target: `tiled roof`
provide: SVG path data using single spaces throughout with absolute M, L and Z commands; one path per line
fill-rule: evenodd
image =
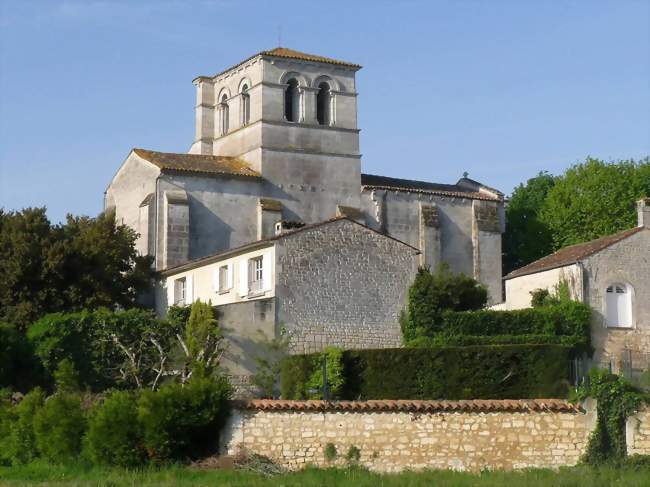
M 199 76 L 194 79 L 209 78 L 215 78 L 234 69 L 259 56 L 267 56 L 316 62 L 324 63 L 360 69 L 361 65 L 322 56 L 310 54 L 283 47 L 278 47 L 273 49 L 261 51 L 226 69 L 212 76 Z
M 379 189 L 431 194 L 454 197 L 482 200 L 497 201 L 497 198 L 488 194 L 472 191 L 463 186 L 457 185 L 435 183 L 420 181 L 395 178 L 368 174 L 361 174 L 361 181 L 362 187 L 369 189 Z
M 637 227 L 584 243 L 566 247 L 550 255 L 544 257 L 525 266 L 515 270 L 507 275 L 504 279 L 509 279 L 573 264 L 635 234 L 644 229 L 644 227 Z
M 140 157 L 164 170 L 201 173 L 208 174 L 220 174 L 249 177 L 262 177 L 259 173 L 250 168 L 244 161 L 235 157 L 194 154 L 174 153 L 165 153 L 136 148 L 132 151 Z
M 239 408 L 266 411 L 301 411 L 312 412 L 335 411 L 358 412 L 410 412 L 423 413 L 446 412 L 544 412 L 570 412 L 575 413 L 583 411 L 581 407 L 560 399 L 499 400 L 459 400 L 455 401 L 439 400 L 380 400 L 358 401 L 334 401 L 312 400 L 303 401 L 258 399 L 236 403 Z

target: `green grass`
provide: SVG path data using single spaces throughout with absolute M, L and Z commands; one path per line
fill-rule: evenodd
M 533 470 L 518 472 L 484 472 L 480 474 L 473 474 L 444 471 L 407 472 L 399 474 L 380 475 L 358 468 L 324 470 L 311 468 L 298 472 L 266 477 L 259 474 L 234 470 L 197 470 L 179 466 L 173 466 L 156 469 L 131 470 L 73 466 L 55 466 L 38 462 L 23 466 L 0 467 L 0 485 L 17 486 L 23 485 L 114 486 L 184 486 L 255 487 L 259 486 L 318 487 L 346 486 L 355 487 L 425 487 L 523 486 L 527 487 L 548 486 L 602 487 L 619 486 L 633 487 L 650 486 L 650 467 L 620 468 L 605 467 L 598 469 L 586 467 L 565 468 L 557 472 L 549 470 Z

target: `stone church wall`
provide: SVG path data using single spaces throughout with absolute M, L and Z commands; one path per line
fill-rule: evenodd
M 562 400 L 454 401 L 377 401 L 336 403 L 261 400 L 251 402 L 235 410 L 220 440 L 225 453 L 234 454 L 241 450 L 263 455 L 290 469 L 299 469 L 311 464 L 322 467 L 346 464 L 345 455 L 352 445 L 360 450 L 360 464 L 374 471 L 393 472 L 409 469 L 420 470 L 425 468 L 476 471 L 487 469 L 553 468 L 576 465 L 585 451 L 590 434 L 595 426 L 596 412 L 593 404 L 585 405 L 585 409 L 576 408 Z M 337 448 L 338 458 L 333 462 L 326 461 L 324 451 L 329 442 Z
M 417 267 L 417 251 L 393 239 L 388 238 L 348 220 L 342 220 L 288 236 L 278 241 L 276 249 L 276 294 L 279 304 L 278 323 L 290 332 L 294 353 L 307 353 L 321 350 L 328 345 L 351 349 L 393 347 L 401 345 L 399 315 L 405 304 L 406 294 Z

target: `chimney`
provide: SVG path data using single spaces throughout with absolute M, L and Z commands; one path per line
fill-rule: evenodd
M 645 227 L 650 228 L 650 197 L 646 197 L 641 199 L 637 202 L 638 220 L 638 227 Z

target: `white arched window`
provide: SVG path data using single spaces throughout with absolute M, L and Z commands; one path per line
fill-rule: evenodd
M 241 114 L 242 126 L 248 124 L 250 119 L 250 96 L 248 92 L 248 84 L 243 84 L 241 91 L 241 100 L 242 98 L 241 107 Z
M 300 95 L 298 81 L 294 78 L 287 81 L 287 87 L 285 91 L 284 104 L 284 109 L 285 119 L 290 122 L 300 122 Z
M 317 120 L 320 125 L 331 125 L 331 91 L 330 86 L 327 82 L 323 82 L 318 86 L 317 101 Z
M 614 283 L 606 288 L 605 298 L 606 318 L 608 327 L 631 327 L 633 322 L 632 318 L 632 290 L 631 286 L 621 283 Z
M 229 125 L 229 107 L 227 103 L 228 96 L 224 94 L 221 99 L 221 102 L 219 106 L 220 118 L 220 135 L 225 135 L 228 133 Z

